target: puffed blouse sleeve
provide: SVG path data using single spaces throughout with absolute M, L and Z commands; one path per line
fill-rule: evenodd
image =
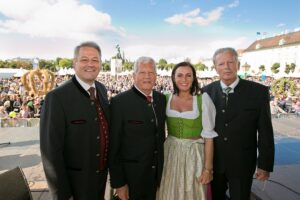
M 201 133 L 201 136 L 204 138 L 213 138 L 218 136 L 218 134 L 214 131 L 215 125 L 216 110 L 214 104 L 211 99 L 207 93 L 203 93 L 202 96 L 202 125 L 203 129 Z

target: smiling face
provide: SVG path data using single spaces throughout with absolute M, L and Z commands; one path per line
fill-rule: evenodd
M 135 86 L 145 94 L 147 95 L 150 94 L 155 84 L 156 80 L 156 74 L 155 69 L 152 62 L 143 62 L 141 63 L 140 63 L 138 68 L 136 72 L 133 75 L 134 82 Z
M 215 68 L 220 77 L 221 80 L 227 85 L 229 85 L 235 81 L 237 77 L 237 73 L 239 69 L 240 65 L 240 64 L 236 57 L 229 51 L 226 51 L 219 54 L 215 57 Z
M 193 73 L 192 69 L 188 66 L 181 66 L 177 68 L 174 77 L 174 81 L 179 91 L 179 93 L 182 92 L 190 92 L 192 86 L 193 80 Z
M 98 75 L 100 71 L 101 65 L 101 59 L 99 53 L 96 48 L 90 47 L 81 47 L 79 50 L 78 55 L 74 60 L 73 62 L 74 68 L 76 74 L 81 80 L 90 85 L 92 85 Z

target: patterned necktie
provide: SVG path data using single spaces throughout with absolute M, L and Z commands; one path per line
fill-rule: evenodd
M 232 89 L 231 87 L 225 87 L 227 88 L 223 88 L 223 92 L 227 95 L 229 94 Z
M 152 103 L 152 96 L 146 96 L 147 100 L 147 103 Z
M 88 90 L 90 94 L 90 99 L 94 101 L 96 99 L 95 94 L 95 88 L 94 87 L 90 87 Z
M 228 101 L 228 96 L 229 92 L 233 89 L 230 87 L 225 87 L 227 88 L 223 88 L 223 91 L 226 95 L 226 103 L 225 101 L 227 107 Z

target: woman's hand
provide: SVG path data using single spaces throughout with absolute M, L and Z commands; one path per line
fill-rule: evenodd
M 213 179 L 213 171 L 205 168 L 203 168 L 201 176 L 198 178 L 199 183 L 203 184 L 207 184 L 211 182 Z

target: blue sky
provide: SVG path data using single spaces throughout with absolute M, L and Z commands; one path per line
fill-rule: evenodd
M 116 54 L 115 45 L 119 44 L 127 59 L 134 61 L 139 56 L 151 56 L 156 59 L 165 58 L 170 62 L 179 62 L 186 58 L 190 58 L 194 62 L 209 58 L 218 47 L 231 46 L 238 49 L 246 48 L 257 39 L 264 37 L 269 37 L 289 31 L 300 30 L 300 0 L 288 0 L 282 1 L 266 0 L 262 1 L 258 0 L 164 0 L 82 0 L 0 0 L 0 59 L 19 57 L 37 57 L 51 59 L 58 57 L 72 57 L 73 49 L 78 43 L 87 40 L 94 40 L 101 46 L 103 53 L 103 58 L 107 59 Z M 256 35 L 259 31 L 262 35 Z

